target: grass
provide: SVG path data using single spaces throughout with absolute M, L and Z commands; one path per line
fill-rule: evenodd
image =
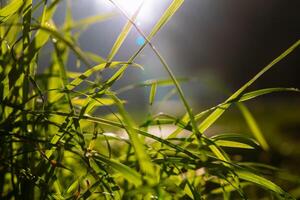
M 131 19 L 123 10 L 119 8 L 119 15 L 126 18 L 127 22 L 112 47 L 106 59 L 82 50 L 77 42 L 80 33 L 94 23 L 100 22 L 116 15 L 106 14 L 91 17 L 78 21 L 74 21 L 69 6 L 67 6 L 65 21 L 61 27 L 54 23 L 53 17 L 60 0 L 47 1 L 41 0 L 33 4 L 32 0 L 12 0 L 0 9 L 0 39 L 1 44 L 0 93 L 0 151 L 0 199 L 180 199 L 241 199 L 256 198 L 295 199 L 291 195 L 274 182 L 274 177 L 268 175 L 265 170 L 273 172 L 279 170 L 266 165 L 235 160 L 230 150 L 239 149 L 256 153 L 270 150 L 269 145 L 250 110 L 245 106 L 246 102 L 263 95 L 276 92 L 300 92 L 295 88 L 266 88 L 254 91 L 246 91 L 249 87 L 266 72 L 291 53 L 300 45 L 300 40 L 291 45 L 288 49 L 272 61 L 222 103 L 199 113 L 194 113 L 180 86 L 181 79 L 177 79 L 170 67 L 151 41 L 154 36 L 164 27 L 185 1 L 173 0 L 147 36 L 135 23 L 139 8 Z M 166 85 L 173 86 L 186 112 L 179 118 L 169 114 L 161 113 L 151 115 L 141 124 L 133 120 L 125 106 L 126 101 L 119 98 L 119 93 L 142 86 L 150 87 L 149 100 L 150 107 L 156 100 L 156 93 L 159 88 Z M 131 66 L 142 66 L 134 61 L 148 44 L 161 62 L 169 77 L 164 80 L 152 80 L 119 88 L 115 91 L 111 88 L 122 76 L 126 76 L 126 69 Z M 242 134 L 228 134 L 222 133 L 209 137 L 204 134 L 234 103 L 238 106 L 254 137 L 247 137 Z M 132 29 L 136 29 L 146 42 L 126 61 L 117 61 L 115 57 Z M 42 73 L 38 73 L 40 56 L 45 45 L 52 45 L 50 64 Z M 152 134 L 148 130 L 157 125 L 163 127 L 167 125 L 174 125 L 177 129 L 164 139 Z M 70 54 L 74 54 L 83 72 L 70 71 L 68 64 Z M 97 75 L 105 72 L 110 68 L 116 68 L 115 73 L 105 81 Z M 110 112 L 104 115 L 95 111 L 101 106 Z M 34 18 L 37 11 L 42 11 L 38 17 Z

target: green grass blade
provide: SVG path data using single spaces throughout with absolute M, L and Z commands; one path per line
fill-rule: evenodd
M 262 89 L 254 91 L 247 93 L 246 93 L 243 95 L 242 96 L 238 101 L 240 102 L 247 101 L 260 96 L 276 92 L 300 92 L 300 90 L 296 88 L 265 88 L 267 89 Z
M 240 103 L 239 102 L 238 107 L 243 115 L 252 133 L 264 150 L 268 150 L 269 148 L 269 146 L 264 137 L 256 121 L 248 109 L 244 104 Z
M 216 145 L 224 147 L 235 148 L 250 149 L 254 149 L 254 147 L 244 143 L 240 142 L 233 141 L 223 140 L 219 140 L 215 141 Z
M 9 17 L 10 16 L 14 14 L 21 8 L 24 3 L 24 1 L 18 0 L 14 0 L 12 1 L 7 5 L 3 8 L 0 9 L 0 17 L 1 23 L 6 21 Z
M 172 17 L 176 12 L 182 5 L 184 1 L 185 0 L 173 0 L 169 7 L 166 10 L 162 16 L 159 20 L 157 24 L 156 24 L 147 38 L 150 41 L 154 36 Z
M 104 69 L 107 63 L 104 63 L 97 65 L 89 69 L 84 72 L 79 76 L 73 80 L 73 81 L 69 83 L 67 87 L 69 90 L 73 89 L 83 82 L 86 79 L 90 77 L 93 73 L 101 71 Z M 112 68 L 119 65 L 125 63 L 123 62 L 112 62 L 110 65 L 111 69 Z
M 156 92 L 157 88 L 157 83 L 155 83 L 151 85 L 150 93 L 149 98 L 149 104 L 152 105 L 155 99 Z
M 238 90 L 225 101 L 225 103 L 228 103 L 224 105 L 219 108 L 218 108 L 205 119 L 198 127 L 199 131 L 202 133 L 210 127 L 230 106 L 231 105 L 230 103 L 227 102 L 233 101 L 232 100 L 237 98 L 251 85 L 266 72 L 271 68 L 277 63 L 283 59 L 288 55 L 300 45 L 300 40 L 299 40 L 296 42 L 291 46 L 284 52 L 270 63 L 266 66 L 249 81 Z
M 251 137 L 239 134 L 219 134 L 210 138 L 211 139 L 216 143 L 221 146 L 231 147 L 229 146 L 231 145 L 226 145 L 225 141 L 226 142 L 230 142 L 228 144 L 232 142 L 233 145 L 237 144 L 235 145 L 238 145 L 233 147 L 237 147 L 240 145 L 245 147 L 246 148 L 250 148 L 252 149 L 257 148 L 259 147 L 258 143 L 251 138 Z M 221 144 L 220 142 L 221 140 Z
M 30 48 L 35 50 L 36 51 L 37 51 L 42 47 L 45 45 L 48 40 L 50 35 L 49 33 L 42 30 L 42 29 L 38 29 L 40 30 L 37 30 L 36 34 Z M 58 5 L 54 4 L 48 7 L 47 7 L 45 3 L 43 10 L 40 21 L 40 25 L 43 26 L 47 26 L 47 25 L 52 18 L 56 10 L 57 6 Z M 33 46 L 34 44 L 34 48 Z M 51 25 L 51 22 L 50 23 Z
M 246 181 L 251 182 L 265 188 L 278 194 L 284 199 L 293 199 L 291 196 L 274 183 L 270 181 L 263 177 L 251 172 L 247 171 L 243 171 L 239 170 L 240 171 L 236 171 L 236 173 L 239 177 L 241 179 Z
M 57 40 L 59 40 L 66 44 L 76 55 L 86 66 L 90 66 L 90 63 L 86 56 L 83 52 L 79 47 L 79 46 L 74 43 L 71 38 L 65 36 L 59 32 L 58 32 L 56 27 L 55 27 L 54 23 L 50 21 L 45 26 L 41 25 L 32 25 L 33 29 L 40 30 L 41 30 L 44 32 L 46 32 L 51 35 Z
M 134 148 L 136 157 L 142 172 L 142 173 L 146 175 L 145 178 L 151 185 L 156 183 L 154 166 L 150 159 L 150 158 L 147 153 L 145 148 L 134 127 L 135 127 L 132 121 L 125 110 L 122 103 L 115 95 L 111 94 L 109 95 L 114 99 L 119 110 L 119 112 L 123 119 L 124 123 L 126 126 L 126 130 L 128 134 Z
M 111 62 L 119 50 L 121 46 L 125 40 L 133 26 L 133 23 L 136 19 L 140 11 L 141 7 L 143 3 L 144 2 L 142 2 L 139 7 L 134 14 L 130 20 L 126 23 L 118 37 L 113 46 L 110 52 L 107 57 L 107 62 Z

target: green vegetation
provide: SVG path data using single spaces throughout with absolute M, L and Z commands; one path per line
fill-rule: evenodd
M 82 50 L 77 42 L 80 33 L 90 25 L 111 18 L 114 14 L 94 16 L 78 21 L 73 20 L 71 10 L 67 7 L 64 25 L 59 26 L 52 20 L 60 0 L 39 0 L 33 5 L 31 0 L 10 0 L 0 11 L 0 36 L 1 48 L 0 61 L 1 65 L 0 72 L 0 193 L 1 199 L 180 199 L 256 199 L 260 198 L 281 199 L 294 199 L 291 195 L 275 183 L 272 174 L 279 169 L 260 163 L 254 163 L 249 160 L 237 160 L 230 154 L 231 150 L 242 149 L 253 154 L 263 151 L 268 151 L 270 147 L 254 118 L 244 103 L 260 96 L 276 92 L 290 92 L 299 93 L 297 88 L 269 88 L 253 91 L 246 91 L 252 84 L 300 45 L 300 39 L 260 71 L 250 80 L 222 103 L 197 114 L 193 112 L 178 81 L 165 60 L 151 42 L 152 38 L 162 29 L 184 2 L 181 0 L 174 0 L 155 25 L 149 35 L 145 35 L 134 23 L 139 10 L 129 19 L 120 9 L 120 15 L 128 20 L 106 59 Z M 156 100 L 156 91 L 161 87 L 167 85 L 174 87 L 186 111 L 182 117 L 178 117 L 163 113 L 148 116 L 145 122 L 138 124 L 125 109 L 126 101 L 119 98 L 119 91 L 125 91 L 141 86 L 150 87 L 149 100 L 150 107 Z M 138 64 L 134 61 L 148 44 L 153 50 L 169 75 L 169 80 L 150 80 L 146 82 L 114 91 L 112 87 L 122 76 L 126 76 L 126 69 L 131 66 L 141 67 L 142 62 Z M 242 134 L 228 134 L 222 133 L 209 137 L 204 134 L 233 104 L 238 106 L 254 137 L 249 137 Z M 126 61 L 116 61 L 115 57 L 131 29 L 136 29 L 145 39 L 145 43 Z M 171 125 L 178 127 L 168 137 L 162 138 L 150 133 L 149 128 L 156 125 L 162 126 Z M 39 56 L 46 44 L 52 46 L 50 58 L 52 63 L 41 73 Z M 69 71 L 68 61 L 70 54 L 74 54 L 82 72 Z M 113 69 L 115 74 L 105 80 L 98 75 Z M 102 114 L 96 111 L 99 106 L 109 110 L 110 114 Z

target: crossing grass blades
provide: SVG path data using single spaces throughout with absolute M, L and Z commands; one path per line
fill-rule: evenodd
M 199 113 L 194 113 L 179 83 L 170 67 L 151 41 L 183 4 L 183 0 L 173 0 L 147 36 L 135 23 L 140 8 L 130 19 L 120 8 L 118 13 L 107 13 L 75 21 L 68 3 L 64 23 L 59 26 L 53 20 L 57 7 L 64 1 L 58 0 L 11 0 L 6 2 L 2 1 L 0 28 L 0 41 L 1 45 L 0 64 L 0 193 L 1 199 L 223 199 L 248 199 L 258 198 L 283 199 L 294 199 L 291 195 L 272 181 L 266 170 L 276 170 L 269 166 L 258 163 L 254 164 L 246 161 L 234 161 L 226 149 L 252 149 L 253 153 L 270 150 L 268 143 L 262 134 L 254 118 L 244 103 L 260 96 L 276 92 L 300 92 L 294 88 L 268 88 L 252 91 L 248 89 L 259 78 L 290 54 L 300 45 L 300 40 L 296 41 L 285 51 L 266 66 L 222 103 Z M 119 98 L 119 93 L 141 86 L 150 87 L 149 102 L 150 106 L 156 101 L 156 90 L 167 85 L 173 87 L 187 113 L 179 117 L 163 113 L 150 115 L 144 123 L 135 122 L 124 107 L 125 100 Z M 77 41 L 81 33 L 91 25 L 108 19 L 116 15 L 126 18 L 127 21 L 106 58 L 82 50 Z M 170 77 L 164 80 L 151 80 L 113 91 L 112 86 L 125 75 L 128 67 L 140 66 L 144 63 L 135 64 L 135 60 L 146 46 L 150 47 Z M 242 134 L 219 134 L 209 138 L 205 133 L 232 105 L 237 105 L 247 122 L 254 137 L 247 137 Z M 146 41 L 128 60 L 119 61 L 114 59 L 132 28 L 136 29 Z M 178 127 L 165 139 L 149 133 L 149 127 L 171 125 Z M 46 44 L 51 49 L 48 68 L 41 66 L 40 58 L 44 51 Z M 70 71 L 68 61 L 71 54 L 76 56 L 80 72 Z M 104 80 L 100 75 L 111 69 L 115 70 L 113 75 Z M 111 112 L 105 115 L 94 111 L 100 107 L 104 107 Z

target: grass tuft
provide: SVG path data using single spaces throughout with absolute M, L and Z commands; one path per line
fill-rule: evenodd
M 250 166 L 247 160 L 236 160 L 233 153 L 236 149 L 246 151 L 252 154 L 270 150 L 268 139 L 263 134 L 256 121 L 244 103 L 255 98 L 275 92 L 289 92 L 300 93 L 298 88 L 267 88 L 249 92 L 245 91 L 260 77 L 295 50 L 300 44 L 300 39 L 260 71 L 250 80 L 222 103 L 207 109 L 195 115 L 181 87 L 181 82 L 188 82 L 190 78 L 177 78 L 152 41 L 155 36 L 167 23 L 183 4 L 184 0 L 173 0 L 152 29 L 149 35 L 145 35 L 143 31 L 135 24 L 136 18 L 141 10 L 141 5 L 130 19 L 120 8 L 119 13 L 107 13 L 82 19 L 77 21 L 73 19 L 71 9 L 68 3 L 64 24 L 60 27 L 52 19 L 61 0 L 40 0 L 34 7 L 31 0 L 10 0 L 0 11 L 0 65 L 0 164 L 0 199 L 124 199 L 128 198 L 139 199 L 215 199 L 224 198 L 255 199 L 259 197 L 268 198 L 294 199 L 291 195 L 269 179 L 266 173 L 261 173 L 261 168 L 272 171 L 277 170 L 267 165 L 255 163 Z M 187 113 L 180 117 L 165 113 L 151 114 L 140 124 L 133 120 L 125 106 L 126 100 L 120 98 L 120 94 L 145 86 L 150 88 L 149 97 L 149 104 L 160 103 L 155 93 L 162 87 L 167 86 L 175 87 L 164 97 L 169 99 L 176 91 Z M 128 19 L 106 58 L 96 54 L 82 50 L 78 42 L 79 35 L 92 24 L 102 22 L 119 14 Z M 161 80 L 156 79 L 115 88 L 116 83 L 125 73 L 129 66 L 142 66 L 134 62 L 148 44 L 161 62 L 169 77 Z M 249 137 L 242 134 L 222 133 L 209 137 L 204 134 L 228 109 L 233 104 L 237 104 L 254 136 Z M 133 27 L 145 39 L 145 43 L 126 61 L 114 60 L 120 49 Z M 48 57 L 49 63 L 46 69 L 41 70 L 40 55 L 47 44 L 53 47 Z M 150 129 L 157 126 L 163 129 L 171 126 L 175 129 L 166 137 L 160 137 L 152 133 Z M 68 64 L 71 54 L 75 56 L 76 63 L 87 68 L 83 71 L 70 71 Z M 113 68 L 117 68 L 106 81 L 98 77 Z M 105 109 L 110 113 L 98 112 L 97 108 Z

